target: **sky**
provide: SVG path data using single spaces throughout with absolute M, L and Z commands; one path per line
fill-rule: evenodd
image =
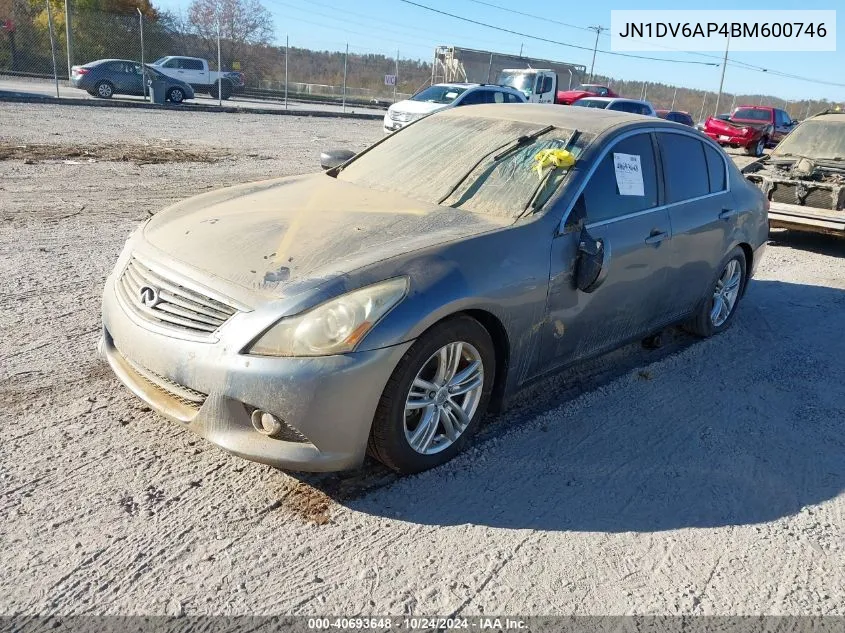
M 355 53 L 377 53 L 404 58 L 431 59 L 436 45 L 449 45 L 523 55 L 585 65 L 589 71 L 596 34 L 584 28 L 593 25 L 610 26 L 610 10 L 615 9 L 666 9 L 693 8 L 670 0 L 648 0 L 636 7 L 620 1 L 592 0 L 537 0 L 533 2 L 507 0 L 414 0 L 419 3 L 460 16 L 543 38 L 589 48 L 589 51 L 539 41 L 468 23 L 396 0 L 260 0 L 274 15 L 277 43 L 283 44 L 287 35 L 291 46 L 323 50 L 343 50 L 347 44 Z M 837 52 L 809 52 L 731 53 L 729 59 L 815 80 L 844 84 L 835 86 L 768 75 L 763 72 L 729 65 L 726 71 L 724 89 L 727 93 L 768 94 L 791 100 L 809 98 L 845 102 L 845 29 L 837 29 Z M 719 66 L 634 59 L 598 52 L 595 64 L 595 73 L 625 80 L 658 82 L 711 91 L 718 91 L 721 73 Z M 647 55 L 663 59 L 720 63 L 721 53 L 692 53 L 668 50 Z M 741 9 L 796 9 L 800 5 L 792 0 L 744 0 Z M 845 15 L 845 4 L 838 0 L 801 0 L 800 9 L 844 9 L 839 13 Z M 184 11 L 191 0 L 153 0 L 155 5 L 168 10 Z M 702 9 L 739 8 L 737 1 L 712 0 L 696 7 Z M 598 49 L 610 50 L 610 36 L 606 31 L 599 39 Z M 489 6 L 490 4 L 545 18 L 540 19 Z

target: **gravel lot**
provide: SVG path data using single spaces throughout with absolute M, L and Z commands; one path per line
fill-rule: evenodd
M 123 388 L 96 356 L 101 286 L 130 230 L 150 211 L 213 187 L 316 169 L 320 148 L 361 148 L 381 135 L 381 122 L 0 104 L 0 146 L 56 144 L 27 159 L 20 148 L 0 165 L 0 327 L 0 409 L 4 441 L 0 442 L 0 613 L 113 614 L 644 614 L 845 614 L 845 247 L 833 240 L 777 232 L 731 330 L 703 343 L 674 332 L 668 347 L 653 353 L 634 345 L 532 388 L 511 410 L 490 420 L 476 449 L 445 467 L 399 481 L 373 463 L 357 474 L 298 478 L 230 456 L 154 415 Z M 155 162 L 170 154 L 217 162 Z M 78 148 L 103 149 L 92 163 Z M 125 156 L 112 153 L 115 143 L 127 145 Z

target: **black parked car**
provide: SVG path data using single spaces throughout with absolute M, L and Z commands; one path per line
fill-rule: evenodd
M 144 82 L 162 81 L 166 83 L 165 92 L 167 100 L 177 104 L 186 99 L 194 99 L 194 89 L 184 81 L 166 75 L 146 64 L 143 74 L 141 63 L 129 60 L 106 59 L 94 61 L 84 65 L 72 67 L 71 83 L 74 87 L 86 90 L 90 95 L 108 99 L 115 94 L 144 95 Z
M 682 111 L 667 110 L 663 109 L 656 110 L 658 116 L 661 118 L 679 123 L 692 127 L 694 127 L 694 123 L 692 118 L 689 113 Z

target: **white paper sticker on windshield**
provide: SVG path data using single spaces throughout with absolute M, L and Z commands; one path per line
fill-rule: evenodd
M 614 163 L 616 180 L 619 194 L 623 196 L 644 196 L 644 188 L 640 156 L 620 153 L 614 153 Z

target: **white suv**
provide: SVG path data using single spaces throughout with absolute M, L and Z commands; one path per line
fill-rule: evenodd
M 453 107 L 477 104 L 508 103 L 523 103 L 527 100 L 522 92 L 506 86 L 471 83 L 450 83 L 448 84 L 435 84 L 419 92 L 410 98 L 390 106 L 384 118 L 384 132 L 389 133 L 397 130 L 409 123 L 433 112 Z

